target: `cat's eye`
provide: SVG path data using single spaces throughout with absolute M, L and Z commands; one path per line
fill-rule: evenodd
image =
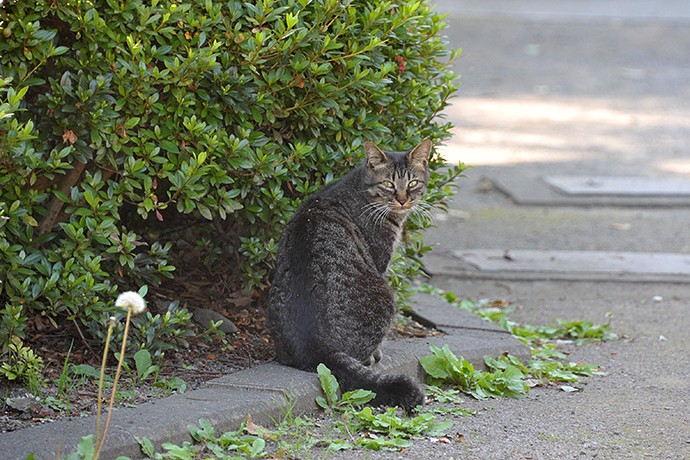
M 415 179 L 416 180 L 411 180 L 408 184 L 408 188 L 411 189 L 417 187 L 419 185 L 419 181 Z
M 395 189 L 395 185 L 390 181 L 383 181 L 381 184 L 383 187 L 384 188 L 388 190 L 392 190 Z

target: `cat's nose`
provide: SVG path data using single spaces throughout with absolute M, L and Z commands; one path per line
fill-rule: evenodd
M 407 203 L 407 198 L 403 196 L 396 195 L 396 201 L 401 205 L 405 205 L 406 201 Z

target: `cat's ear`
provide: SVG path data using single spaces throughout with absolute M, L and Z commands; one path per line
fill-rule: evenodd
M 416 165 L 420 166 L 425 169 L 427 168 L 428 164 L 428 160 L 431 152 L 432 146 L 431 140 L 427 138 L 419 144 L 408 153 L 408 160 L 411 165 Z
M 385 153 L 376 145 L 370 141 L 366 141 L 364 145 L 365 152 L 366 156 L 366 163 L 369 168 L 375 169 L 388 164 L 388 159 Z

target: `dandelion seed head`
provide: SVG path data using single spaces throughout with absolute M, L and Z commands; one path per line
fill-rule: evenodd
M 121 293 L 116 300 L 115 305 L 117 307 L 126 310 L 131 310 L 132 314 L 135 315 L 142 313 L 146 309 L 146 305 L 145 301 L 142 296 L 137 293 L 132 291 Z

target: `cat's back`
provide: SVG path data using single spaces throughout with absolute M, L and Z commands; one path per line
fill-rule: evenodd
M 316 250 L 323 249 L 322 244 L 329 241 L 336 245 L 339 238 L 362 238 L 352 209 L 358 206 L 355 202 L 359 199 L 356 192 L 359 175 L 358 168 L 306 199 L 296 211 L 284 230 L 280 240 L 279 256 L 307 256 Z
M 304 201 L 284 229 L 279 243 L 277 262 L 269 294 L 268 317 L 274 338 L 279 361 L 302 368 L 309 362 L 307 350 L 313 339 L 321 335 L 317 333 L 320 313 L 333 299 L 336 291 L 344 289 L 362 272 L 373 273 L 374 265 L 360 230 L 354 221 L 346 203 L 348 193 L 342 182 L 346 177 L 323 189 Z
M 319 270 L 325 264 L 326 268 L 344 265 L 340 268 L 345 270 L 348 264 L 361 263 L 370 263 L 366 242 L 361 230 L 353 219 L 347 208 L 337 199 L 331 196 L 316 196 L 307 201 L 303 205 L 295 214 L 283 233 L 279 249 L 282 259 L 279 263 L 289 264 L 294 276 L 304 270 Z

